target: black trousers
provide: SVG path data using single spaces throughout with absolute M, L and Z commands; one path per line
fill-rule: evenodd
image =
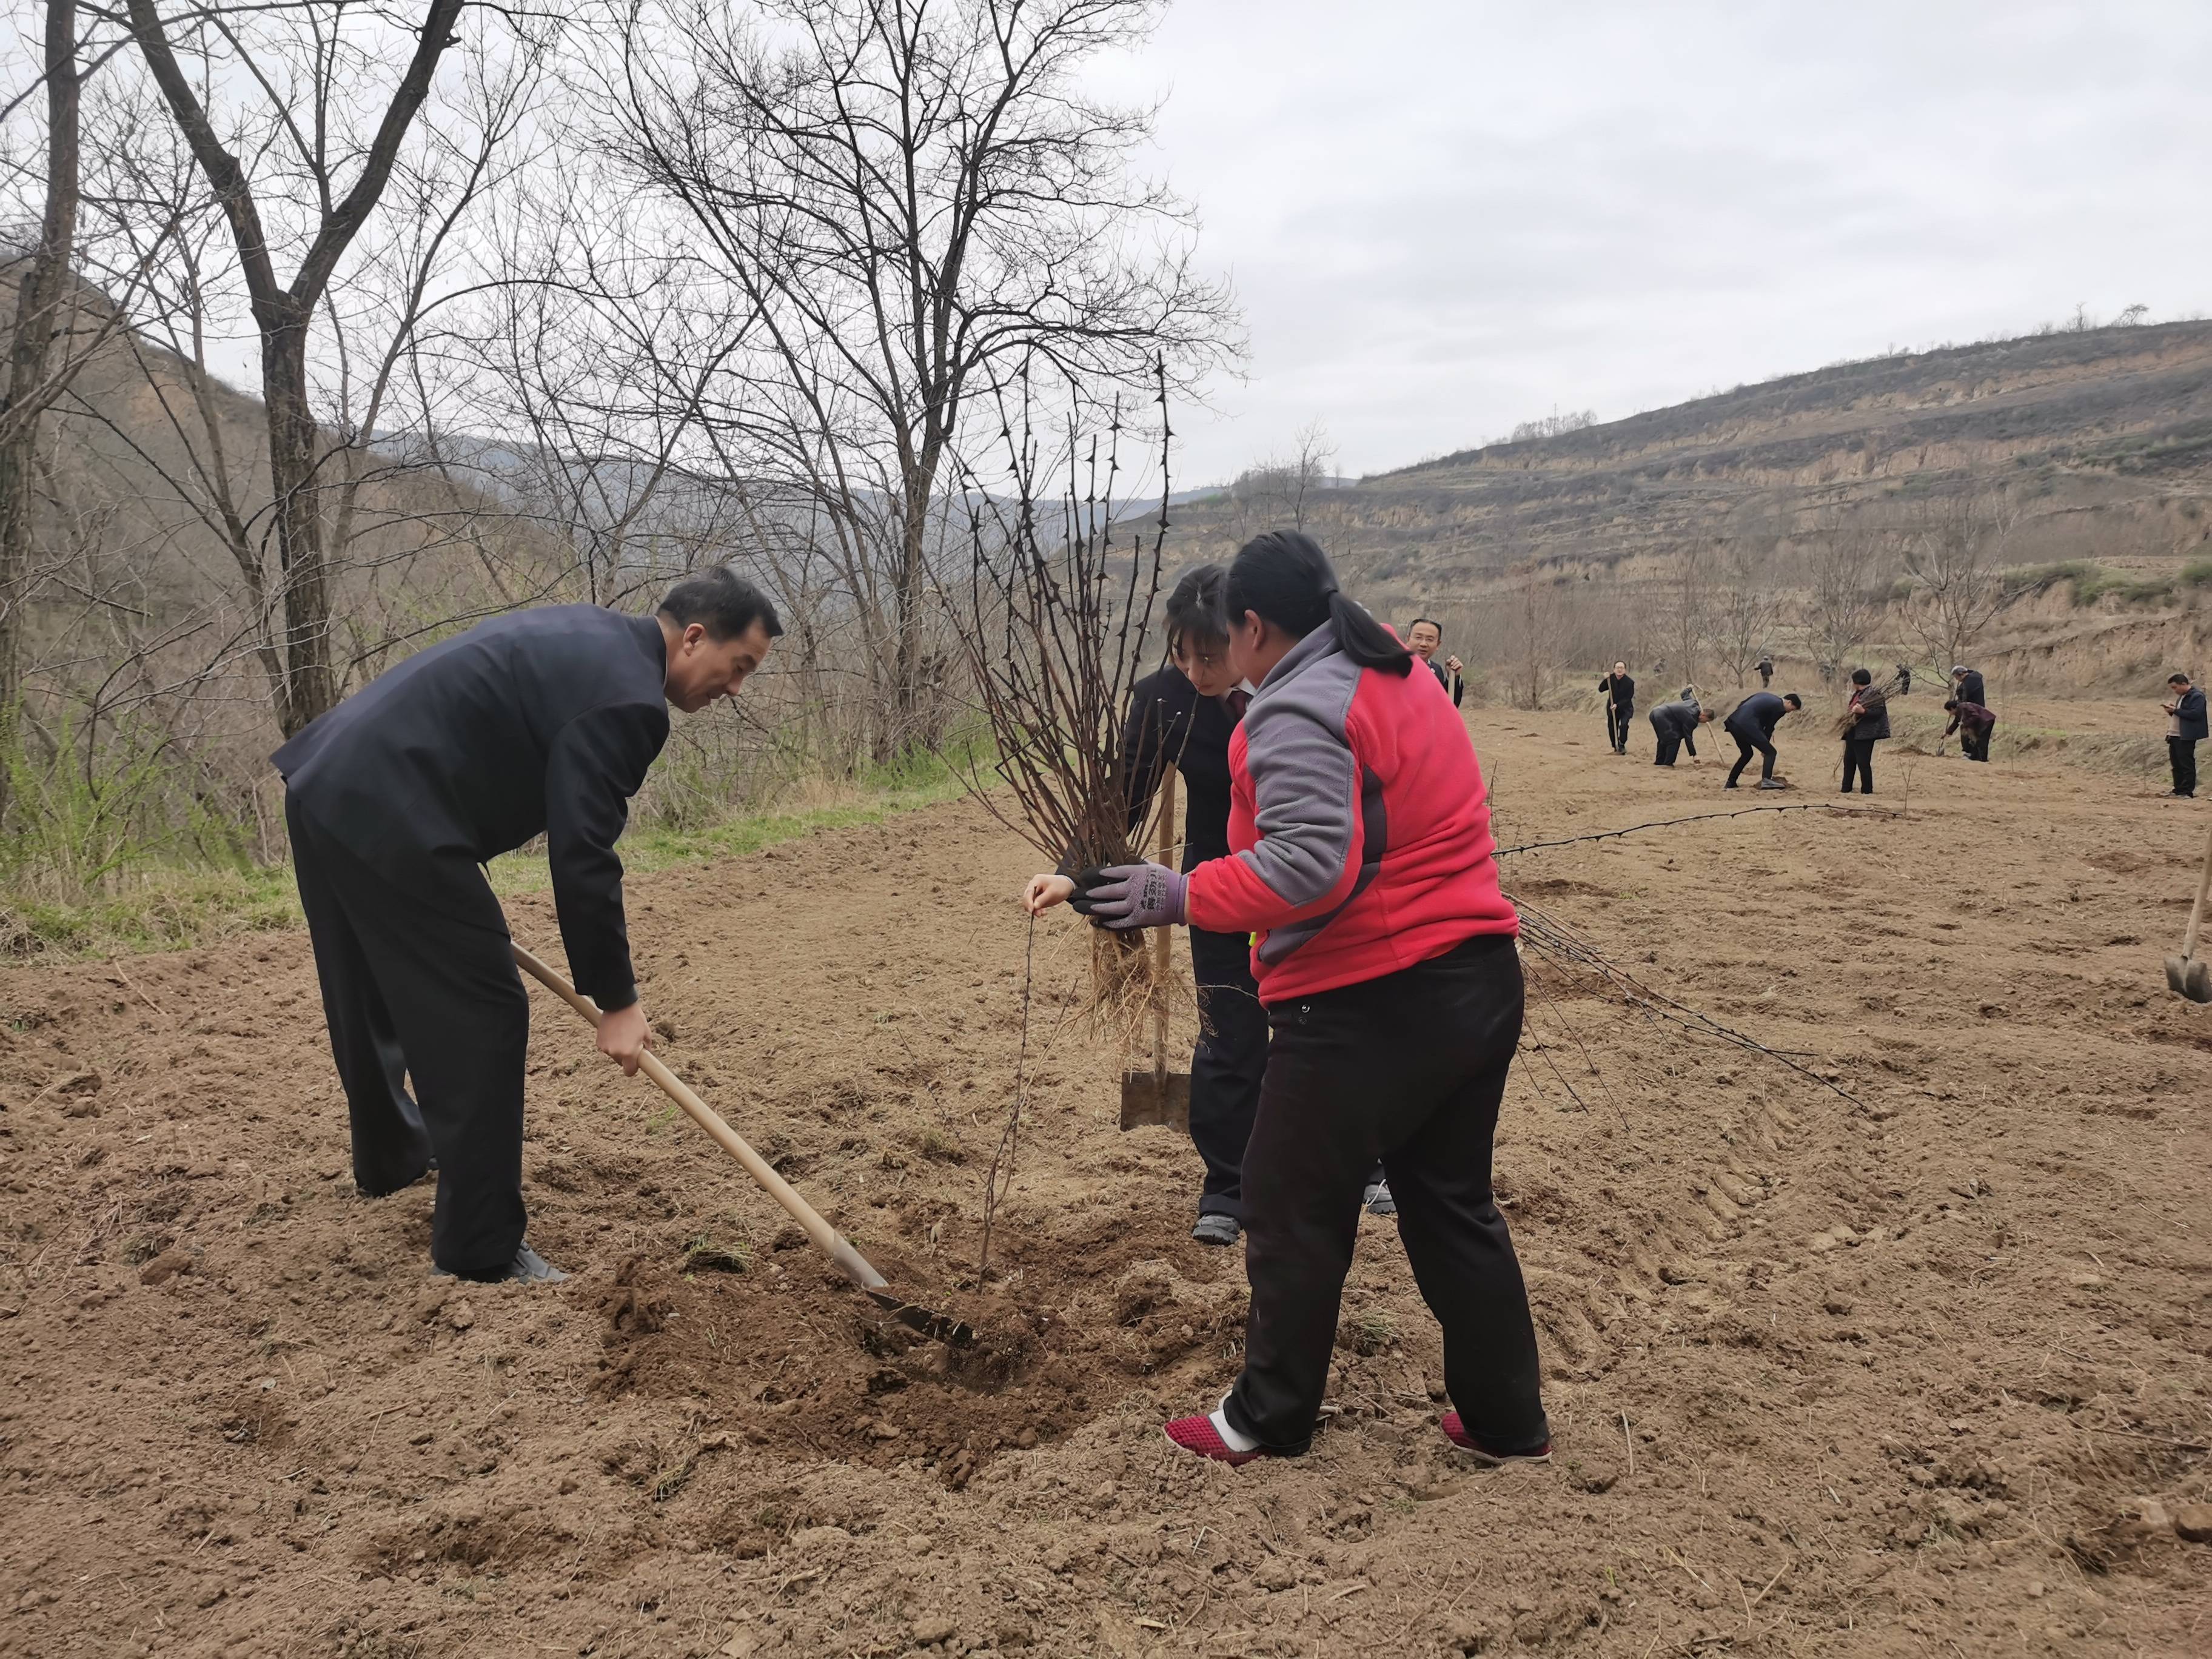
M 1963 726 L 1959 730 L 1962 754 L 1967 760 L 1986 763 L 1989 758 L 1989 746 L 1995 726 L 1993 723 L 1978 732 Z
M 2186 796 L 2193 796 L 2197 784 L 2196 739 L 2168 737 L 2167 743 L 2174 793 Z
M 525 1232 L 521 1155 L 528 1001 L 513 961 L 504 916 L 481 870 L 461 856 L 425 860 L 420 884 L 397 885 L 332 838 L 288 799 L 286 811 L 296 878 L 311 936 L 334 1060 L 349 1106 L 355 1182 L 362 1194 L 381 1195 L 420 1178 L 434 1154 L 439 1168 L 431 1251 L 435 1265 L 461 1276 L 498 1274 L 509 1267 Z
M 1855 775 L 1861 780 L 1863 786 L 1861 793 L 1870 795 L 1873 792 L 1871 763 L 1876 738 L 1844 738 L 1844 765 L 1841 793 L 1851 793 Z
M 1630 735 L 1634 709 L 1632 703 L 1619 704 L 1608 703 L 1607 708 L 1607 738 L 1609 745 L 1618 751 L 1624 751 Z
M 1258 1105 L 1267 1054 L 1268 1024 L 1251 970 L 1249 936 L 1192 929 L 1188 933 L 1202 1027 L 1192 1062 L 1189 1133 L 1206 1170 L 1198 1213 L 1220 1213 L 1243 1221 L 1242 1169 Z
M 1675 764 L 1683 745 L 1683 738 L 1667 730 L 1655 726 L 1656 745 L 1655 765 L 1672 767 Z
M 1469 1432 L 1499 1450 L 1531 1449 L 1547 1439 L 1535 1338 L 1522 1272 L 1492 1190 L 1492 1139 L 1522 1020 L 1523 981 L 1510 937 L 1485 934 L 1414 968 L 1269 1008 L 1273 1033 L 1260 1109 L 1244 1167 L 1250 1303 L 1244 1368 L 1224 1407 L 1231 1424 L 1273 1451 L 1295 1454 L 1307 1449 L 1326 1387 L 1343 1285 L 1353 1253 L 1365 1172 L 1380 1155 L 1398 1205 L 1401 1238 L 1422 1296 L 1443 1328 L 1446 1387 Z
M 1777 752 L 1771 742 L 1761 742 L 1734 728 L 1729 728 L 1729 734 L 1735 739 L 1740 752 L 1727 781 L 1728 787 L 1735 787 L 1755 751 L 1762 757 L 1761 780 L 1771 779 L 1777 760 Z

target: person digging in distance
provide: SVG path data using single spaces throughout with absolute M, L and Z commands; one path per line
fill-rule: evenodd
M 2169 676 L 2167 684 L 2172 698 L 2161 707 L 2169 718 L 2167 740 L 2173 797 L 2193 799 L 2197 783 L 2196 744 L 2208 738 L 2207 698 L 2203 690 L 2194 687 L 2186 673 L 2178 672 Z
M 1121 739 L 1130 832 L 1140 830 L 1167 767 L 1176 767 L 1185 787 L 1182 869 L 1227 854 L 1231 787 L 1230 742 L 1250 696 L 1228 666 L 1223 567 L 1208 563 L 1184 573 L 1168 599 L 1165 616 L 1170 665 L 1136 683 Z M 1249 935 L 1192 927 L 1189 937 L 1201 1028 L 1192 1063 L 1188 1133 L 1206 1170 L 1193 1238 L 1224 1247 L 1237 1243 L 1243 1219 L 1241 1169 L 1259 1098 L 1267 1043 L 1267 1024 L 1250 967 Z M 1024 903 L 1034 916 L 1073 897 L 1076 885 L 1066 872 L 1034 876 L 1024 892 Z
M 271 757 L 287 785 L 285 816 L 337 1068 L 349 1103 L 355 1184 L 363 1197 L 382 1197 L 437 1170 L 431 1254 L 435 1272 L 472 1279 L 543 1281 L 566 1277 L 526 1244 L 521 1157 L 528 1001 L 512 957 L 505 917 L 480 866 L 543 833 L 562 939 L 574 984 L 605 1010 L 597 1046 L 631 1074 L 651 1039 L 629 958 L 617 840 L 629 803 L 669 734 L 668 705 L 692 714 L 738 690 L 782 629 L 767 598 L 721 568 L 676 583 L 652 617 L 632 617 L 591 605 L 543 607 L 496 617 L 406 659 L 297 733 Z
M 1685 688 L 1682 698 L 1656 706 L 1648 716 L 1656 735 L 1655 765 L 1670 768 L 1675 766 L 1680 751 L 1686 747 L 1693 762 L 1698 759 L 1694 741 L 1698 728 L 1713 719 L 1712 712 L 1701 707 L 1691 688 Z
M 1325 553 L 1301 532 L 1260 535 L 1237 554 L 1226 584 L 1231 669 L 1259 688 L 1231 745 L 1231 854 L 1181 872 L 1145 862 L 1084 872 L 1078 902 L 1097 926 L 1121 929 L 1187 922 L 1224 932 L 1254 931 L 1254 969 L 1273 1033 L 1243 1176 L 1251 1303 L 1242 1373 L 1214 1413 L 1171 1420 L 1164 1432 L 1187 1451 L 1234 1465 L 1308 1449 L 1327 1382 L 1344 1280 L 1353 1254 L 1364 1173 L 1380 1154 L 1398 1201 L 1401 1237 L 1420 1291 L 1443 1328 L 1446 1388 L 1455 1406 L 1440 1425 L 1451 1443 L 1483 1463 L 1548 1461 L 1550 1446 L 1526 1286 L 1491 1181 L 1493 1133 L 1524 1011 L 1516 910 L 1500 892 L 1483 778 L 1465 724 L 1413 678 L 1414 655 L 1342 592 Z
M 1996 723 L 1994 714 L 1980 704 L 1963 702 L 1954 698 L 1944 702 L 1943 709 L 1952 716 L 1942 734 L 1945 738 L 1955 733 L 1960 735 L 1962 752 L 1968 752 L 1968 758 L 1976 758 L 1970 750 L 1976 747 L 1985 750 Z
M 1635 707 L 1635 680 L 1627 674 L 1626 661 L 1616 661 L 1611 672 L 1598 682 L 1598 689 L 1605 700 L 1608 746 L 1618 755 L 1624 755 Z
M 1850 680 L 1853 689 L 1839 727 L 1844 751 L 1841 793 L 1851 793 L 1855 776 L 1861 781 L 1861 793 L 1873 794 L 1871 763 L 1875 743 L 1892 736 L 1885 692 L 1873 686 L 1870 671 L 1862 666 L 1852 671 Z
M 1778 757 L 1771 735 L 1781 720 L 1802 708 L 1802 697 L 1795 692 L 1778 696 L 1764 691 L 1747 696 L 1728 716 L 1724 728 L 1738 744 L 1739 755 L 1723 787 L 1729 789 L 1739 787 L 1739 780 L 1755 751 L 1763 758 L 1759 789 L 1779 789 L 1785 786 L 1773 775 Z
M 1409 625 L 1405 644 L 1425 665 L 1441 685 L 1450 693 L 1455 707 L 1461 706 L 1463 699 L 1463 664 L 1456 656 L 1447 656 L 1441 665 L 1435 661 L 1435 653 L 1441 647 L 1441 624 L 1430 618 L 1418 618 Z
M 1909 696 L 1911 685 L 1911 670 L 1909 665 L 1899 662 L 1896 665 L 1895 680 L 1895 695 L 1900 697 Z

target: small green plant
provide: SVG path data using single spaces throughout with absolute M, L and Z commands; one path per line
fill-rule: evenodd
M 1397 1334 L 1395 1319 L 1386 1310 L 1370 1309 L 1355 1313 L 1345 1321 L 1340 1334 L 1340 1344 L 1361 1355 L 1372 1355 L 1385 1351 L 1396 1340 Z
M 687 1272 L 707 1271 L 742 1273 L 749 1270 L 750 1258 L 750 1246 L 741 1240 L 729 1244 L 718 1243 L 704 1232 L 695 1237 L 686 1247 L 684 1266 Z
M 2190 562 L 2183 567 L 2177 579 L 2180 586 L 2190 588 L 2212 587 L 2212 558 L 2199 558 Z
M 939 1162 L 957 1164 L 965 1162 L 965 1152 L 956 1137 L 949 1135 L 933 1126 L 925 1126 L 915 1137 L 915 1145 L 925 1158 Z

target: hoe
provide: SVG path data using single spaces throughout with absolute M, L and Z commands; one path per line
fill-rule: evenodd
M 674 1103 L 742 1164 L 757 1182 L 782 1206 L 842 1274 L 900 1324 L 957 1348 L 972 1345 L 975 1333 L 969 1324 L 905 1302 L 888 1291 L 886 1279 L 705 1102 L 648 1050 L 641 1056 L 640 1067 Z M 578 993 L 561 975 L 518 944 L 512 946 L 517 965 L 558 996 L 596 1028 L 602 1012 L 592 1000 Z
M 2198 1004 L 2212 1004 L 2212 959 L 2196 956 L 2209 893 L 2212 893 L 2212 830 L 2208 832 L 2203 868 L 2180 956 L 2164 958 L 2165 973 L 2170 990 Z

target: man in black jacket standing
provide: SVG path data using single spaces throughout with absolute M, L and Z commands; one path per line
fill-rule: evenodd
M 2207 698 L 2203 690 L 2194 687 L 2186 673 L 2176 672 L 2168 677 L 2171 700 L 2162 707 L 2169 717 L 2167 740 L 2174 797 L 2193 799 L 2197 783 L 2196 744 L 2208 738 Z
M 1608 743 L 1615 754 L 1624 755 L 1635 703 L 1635 680 L 1626 673 L 1626 663 L 1617 660 L 1611 673 L 1599 681 L 1598 689 L 1606 699 Z
M 771 605 L 751 585 L 721 569 L 678 583 L 649 618 L 585 605 L 539 608 L 493 619 L 406 659 L 298 733 L 271 757 L 288 783 L 286 817 L 337 1070 L 349 1101 L 356 1189 L 372 1198 L 399 1189 L 438 1168 L 431 1255 L 438 1271 L 476 1279 L 562 1278 L 526 1244 L 520 1170 L 527 1000 L 511 957 L 505 918 L 479 865 L 544 833 L 556 905 L 574 982 L 606 1010 L 598 1046 L 632 1073 L 650 1037 L 631 969 L 617 854 L 629 804 L 669 734 L 668 704 L 694 713 L 738 689 L 782 629 Z
M 1447 656 L 1440 665 L 1435 659 L 1435 653 L 1441 647 L 1441 625 L 1431 618 L 1418 618 L 1409 625 L 1406 639 L 1407 647 L 1425 665 L 1439 683 L 1451 696 L 1455 707 L 1462 704 L 1464 693 L 1463 665 L 1456 656 Z
M 1725 721 L 1725 729 L 1736 741 L 1740 753 L 1723 787 L 1735 789 L 1754 751 L 1762 757 L 1761 789 L 1777 789 L 1784 787 L 1773 776 L 1777 757 L 1771 734 L 1781 719 L 1802 708 L 1802 698 L 1794 692 L 1778 696 L 1765 691 L 1752 694 L 1737 705 Z

